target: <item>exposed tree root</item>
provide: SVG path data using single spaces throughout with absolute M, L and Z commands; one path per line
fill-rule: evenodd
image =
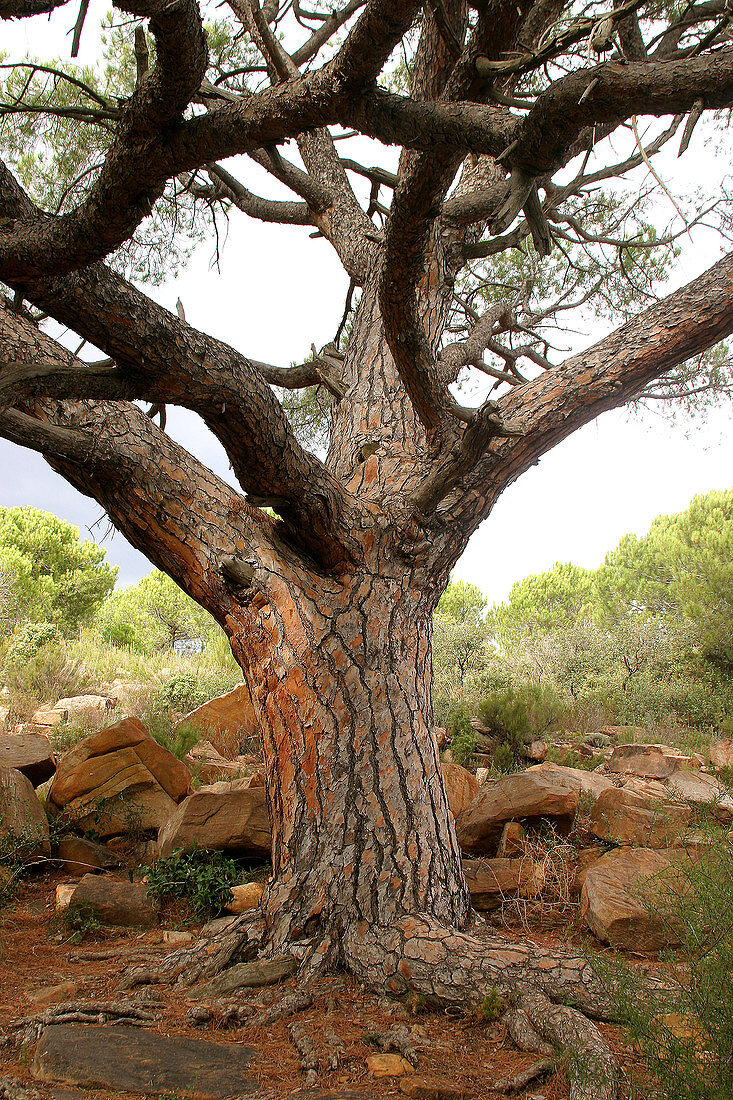
M 615 1060 L 599 1029 L 587 1017 L 612 1018 L 608 997 L 588 960 L 581 955 L 551 951 L 528 942 L 514 943 L 495 936 L 469 935 L 424 917 L 406 917 L 391 927 L 354 923 L 339 937 L 323 937 L 291 945 L 293 954 L 301 959 L 299 991 L 305 992 L 312 978 L 338 963 L 372 990 L 399 995 L 417 993 L 433 1004 L 451 1008 L 480 1004 L 493 988 L 510 1004 L 506 1022 L 511 1036 L 520 1048 L 550 1058 L 560 1053 L 566 1066 L 573 1100 L 616 1100 L 619 1075 Z M 157 967 L 134 967 L 123 980 L 126 987 L 148 982 L 174 982 L 189 986 L 209 979 L 236 963 L 270 955 L 263 921 L 242 918 L 216 935 L 168 955 Z

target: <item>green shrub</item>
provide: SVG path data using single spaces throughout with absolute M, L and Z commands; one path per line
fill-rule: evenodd
M 9 643 L 5 657 L 6 663 L 10 667 L 22 665 L 32 660 L 40 649 L 48 645 L 59 645 L 62 641 L 62 633 L 56 624 L 48 622 L 30 622 L 16 628 Z
M 709 830 L 708 843 L 700 860 L 683 862 L 679 877 L 659 887 L 647 904 L 667 921 L 672 922 L 682 942 L 675 955 L 674 980 L 651 984 L 646 977 L 624 964 L 596 963 L 606 982 L 619 1020 L 627 1027 L 632 1044 L 645 1055 L 646 1066 L 632 1082 L 642 1094 L 657 1100 L 729 1100 L 733 1093 L 733 999 L 731 995 L 731 976 L 733 972 L 733 850 L 722 829 Z
M 448 730 L 450 741 L 450 749 L 456 763 L 465 766 L 470 763 L 471 757 L 475 751 L 478 739 L 476 734 L 471 725 L 470 715 L 464 703 L 454 704 L 448 720 Z
M 558 710 L 556 696 L 539 685 L 528 683 L 516 685 L 495 681 L 491 690 L 478 706 L 478 719 L 491 736 L 499 742 L 494 757 L 494 764 L 499 770 L 510 771 L 521 758 L 524 742 L 541 737 L 556 721 Z
M 88 902 L 75 905 L 70 905 L 63 915 L 62 919 L 65 929 L 69 932 L 68 943 L 77 944 L 81 942 L 89 935 L 97 932 L 101 928 L 101 924 L 92 906 Z
M 63 641 L 41 645 L 32 656 L 25 661 L 6 660 L 4 676 L 10 695 L 9 703 L 12 715 L 21 721 L 25 720 L 43 702 L 86 693 L 93 685 L 84 667 L 79 663 L 70 658 L 66 645 Z
M 187 712 L 218 696 L 231 690 L 243 682 L 240 669 L 226 668 L 204 668 L 200 667 L 188 668 L 175 672 L 162 687 L 152 705 L 153 709 L 166 709 L 181 712 Z
M 148 893 L 158 899 L 180 898 L 187 900 L 194 915 L 200 918 L 205 918 L 218 915 L 232 899 L 231 887 L 242 882 L 245 876 L 235 862 L 220 852 L 194 847 L 184 851 L 177 851 L 167 858 L 159 859 L 145 870 Z

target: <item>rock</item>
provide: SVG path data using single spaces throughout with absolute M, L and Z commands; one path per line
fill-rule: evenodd
M 77 887 L 78 883 L 62 883 L 57 885 L 55 895 L 55 908 L 58 915 L 63 913 L 68 909 L 72 897 Z
M 395 1053 L 380 1053 L 371 1055 L 366 1060 L 367 1069 L 377 1078 L 401 1076 L 414 1073 L 414 1068 L 402 1055 Z
M 478 794 L 480 789 L 477 779 L 471 772 L 456 763 L 441 763 L 442 771 L 450 810 L 456 818 L 463 810 L 467 808 Z
M 182 930 L 164 930 L 162 934 L 164 943 L 172 945 L 179 945 L 190 943 L 194 941 L 194 936 L 189 932 Z
M 241 758 L 230 760 L 222 756 L 208 740 L 193 746 L 186 755 L 186 762 L 203 784 L 211 784 L 218 781 L 224 781 L 242 778 L 246 777 L 246 766 L 242 763 Z
M 523 756 L 527 759 L 533 760 L 541 763 L 546 760 L 548 753 L 548 744 L 542 740 L 535 740 L 523 746 Z
M 490 774 L 490 769 L 486 767 L 480 767 L 475 771 L 476 779 L 480 787 L 483 787 L 488 782 Z
M 434 727 L 434 732 L 439 751 L 442 750 L 448 745 L 448 732 L 447 728 L 441 727 Z
M 569 782 L 575 782 L 579 785 L 581 797 L 589 801 L 597 799 L 599 795 L 613 786 L 613 782 L 606 776 L 598 772 L 579 768 L 567 767 L 549 763 L 535 765 L 527 768 L 525 774 L 539 773 L 549 777 L 555 774 Z
M 0 731 L 4 731 L 7 727 L 9 719 L 10 712 L 10 708 L 7 706 L 0 706 Z
M 723 824 L 729 823 L 733 818 L 733 798 L 717 778 L 701 772 L 691 771 L 682 771 L 673 773 L 667 784 L 670 797 L 680 798 L 691 804 L 701 806 L 710 806 L 716 818 Z
M 256 716 L 249 691 L 245 684 L 241 684 L 231 691 L 204 704 L 183 717 L 174 727 L 174 731 L 182 726 L 200 731 L 201 737 L 209 741 L 219 753 L 229 760 L 236 757 L 246 739 L 254 737 L 259 740 L 259 723 Z
M 581 849 L 577 852 L 577 857 L 576 868 L 571 885 L 571 893 L 576 896 L 580 896 L 589 869 L 597 863 L 602 857 L 604 853 L 598 848 L 592 847 Z
M 197 995 L 204 997 L 220 997 L 244 988 L 257 988 L 275 984 L 290 977 L 298 968 L 299 963 L 292 955 L 274 957 L 270 959 L 238 964 L 231 967 L 197 989 Z
M 733 767 L 733 740 L 729 739 L 723 739 L 711 743 L 709 750 L 709 758 L 711 766 L 715 769 L 719 770 L 724 768 Z
M 20 733 L 0 736 L 0 767 L 12 768 L 18 770 L 28 778 L 34 787 L 38 787 L 53 775 L 56 769 L 51 743 L 45 735 L 37 733 Z
M 684 888 L 684 878 L 678 871 L 685 857 L 678 853 L 638 848 L 611 852 L 601 857 L 587 872 L 581 895 L 580 916 L 598 938 L 614 947 L 645 954 L 680 944 L 679 932 L 674 918 L 665 912 L 663 901 L 665 890 L 675 891 Z M 645 904 L 642 897 L 646 891 L 650 901 Z
M 30 859 L 41 856 L 50 856 L 49 824 L 42 805 L 36 795 L 30 780 L 17 769 L 6 767 L 0 767 L 0 845 L 16 851 L 23 859 Z
M 78 884 L 69 902 L 69 910 L 80 908 L 89 909 L 101 923 L 115 926 L 151 928 L 158 923 L 158 913 L 143 884 L 100 877 L 94 874 L 86 874 Z
M 504 823 L 511 820 L 535 819 L 540 817 L 563 818 L 569 823 L 576 811 L 581 791 L 580 770 L 563 768 L 550 764 L 534 765 L 522 773 L 505 777 L 480 792 L 469 807 L 460 814 L 457 820 L 458 844 L 464 852 L 491 852 L 496 848 Z
M 590 830 L 600 839 L 623 845 L 632 845 L 647 848 L 668 848 L 687 828 L 690 818 L 690 807 L 679 802 L 653 800 L 623 788 L 611 788 L 600 795 L 590 812 Z
M 194 1089 L 198 1100 L 217 1100 L 259 1091 L 258 1082 L 245 1076 L 253 1051 L 239 1044 L 219 1044 L 202 1040 L 165 1036 L 144 1028 L 67 1024 L 49 1026 L 41 1033 L 32 1066 L 33 1076 L 40 1081 L 75 1085 L 87 1089 L 108 1089 L 152 1095 L 187 1095 Z
M 72 874 L 84 875 L 90 872 L 109 870 L 119 867 L 121 863 L 120 859 L 103 846 L 86 839 L 72 836 L 63 838 L 59 843 L 55 857 L 62 862 L 63 869 Z
M 250 788 L 245 780 L 231 783 L 217 783 L 200 789 L 186 798 L 172 814 L 159 835 L 159 854 L 162 859 L 175 850 L 192 846 L 241 854 L 268 856 L 271 849 L 271 833 L 264 788 Z
M 612 741 L 639 742 L 643 742 L 648 735 L 648 731 L 644 727 L 628 726 L 614 726 L 608 725 L 601 728 L 600 732 Z
M 629 775 L 655 779 L 664 779 L 681 770 L 699 768 L 699 763 L 694 757 L 681 755 L 676 749 L 665 745 L 653 744 L 624 744 L 616 746 L 606 764 L 607 771 L 614 774 Z
M 517 822 L 507 822 L 503 827 L 497 851 L 497 857 L 504 858 L 523 854 L 526 837 L 526 833 L 522 826 Z
M 89 694 L 80 696 L 61 699 L 54 704 L 53 711 L 65 712 L 68 720 L 78 720 L 90 722 L 101 722 L 114 708 L 114 700 L 102 695 Z
M 40 707 L 32 716 L 28 725 L 38 727 L 53 728 L 65 722 L 67 718 L 66 712 L 59 710 L 55 710 L 49 707 Z
M 155 741 L 137 718 L 127 718 L 84 739 L 62 757 L 49 793 L 49 803 L 58 810 L 63 809 L 80 827 L 93 828 L 100 836 L 107 837 L 138 830 L 158 829 L 171 817 L 177 805 L 190 791 L 191 776 L 185 765 Z
M 528 857 L 514 859 L 500 858 L 463 861 L 463 868 L 469 888 L 473 907 L 478 910 L 485 911 L 497 908 L 505 901 L 518 897 L 531 898 L 537 896 L 541 890 L 543 882 L 542 865 Z
M 237 915 L 257 907 L 259 905 L 264 889 L 264 884 L 256 882 L 252 882 L 245 884 L 232 887 L 233 901 L 225 907 L 228 912 Z

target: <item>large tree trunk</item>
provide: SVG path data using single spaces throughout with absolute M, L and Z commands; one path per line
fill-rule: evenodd
M 270 947 L 316 946 L 322 954 L 338 958 L 348 930 L 361 922 L 382 927 L 395 926 L 407 915 L 421 914 L 456 929 L 466 926 L 471 904 L 462 869 L 452 816 L 449 811 L 432 724 L 431 691 L 431 615 L 435 599 L 417 571 L 392 567 L 385 575 L 360 572 L 337 581 L 312 575 L 270 579 L 270 603 L 261 609 L 249 608 L 231 642 L 245 672 L 261 722 L 273 835 L 273 876 L 263 903 Z

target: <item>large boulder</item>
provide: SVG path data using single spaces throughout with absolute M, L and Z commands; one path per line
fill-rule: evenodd
M 733 799 L 726 788 L 716 777 L 705 773 L 693 771 L 681 771 L 673 774 L 667 784 L 670 795 L 697 806 L 709 806 L 717 819 L 726 825 L 733 819 Z
M 629 845 L 657 849 L 670 847 L 686 830 L 690 819 L 690 807 L 683 803 L 653 799 L 626 789 L 612 787 L 600 795 L 590 812 L 590 830 L 600 839 L 621 845 Z
M 585 792 L 592 796 L 611 783 L 604 777 L 587 773 L 580 769 L 566 768 L 547 763 L 537 765 L 517 774 L 505 777 L 481 791 L 471 804 L 457 818 L 458 841 L 462 851 L 470 853 L 490 853 L 496 850 L 504 823 L 513 820 L 552 818 L 561 826 L 569 825 L 576 812 L 581 794 Z
M 228 759 L 234 759 L 239 753 L 245 739 L 252 737 L 259 737 L 259 726 L 249 691 L 245 684 L 241 684 L 231 691 L 204 704 L 183 717 L 174 729 L 182 726 L 198 730 L 201 738 L 209 741 L 220 754 Z
M 541 892 L 544 878 L 541 863 L 527 857 L 514 858 L 472 859 L 463 860 L 463 869 L 471 896 L 472 905 L 476 910 L 487 911 L 498 908 L 503 902 L 515 898 L 534 898 Z
M 60 699 L 54 705 L 53 710 L 65 712 L 68 720 L 85 721 L 93 724 L 101 722 L 114 709 L 115 701 L 107 696 L 95 694 L 84 695 Z
M 479 783 L 474 775 L 466 769 L 456 763 L 443 762 L 441 766 L 450 810 L 456 818 L 467 808 L 478 794 L 480 789 Z
M 679 771 L 699 768 L 701 763 L 694 757 L 684 755 L 674 748 L 660 744 L 626 744 L 616 746 L 606 764 L 607 771 L 614 774 L 636 776 L 655 779 L 665 779 Z
M 19 733 L 0 736 L 0 767 L 13 768 L 23 773 L 35 787 L 43 783 L 53 775 L 56 768 L 51 744 L 47 737 L 39 733 Z
M 729 739 L 723 739 L 712 742 L 709 749 L 709 758 L 711 766 L 717 770 L 725 768 L 733 767 L 733 740 Z
M 62 810 L 81 827 L 92 828 L 103 838 L 131 831 L 160 829 L 191 789 L 191 775 L 185 765 L 155 741 L 137 718 L 127 718 L 86 738 L 71 749 L 61 760 L 49 792 L 49 806 L 56 810 Z
M 70 836 L 60 839 L 56 852 L 56 858 L 62 865 L 64 870 L 72 874 L 84 875 L 91 872 L 109 870 L 119 867 L 121 863 L 120 859 L 112 852 L 104 846 L 87 839 L 74 836 Z
M 690 858 L 686 853 L 675 853 L 639 848 L 610 852 L 587 869 L 581 895 L 580 916 L 598 938 L 614 947 L 640 953 L 652 953 L 680 942 L 679 927 L 665 902 L 667 897 L 685 887 L 684 861 Z
M 186 754 L 186 762 L 199 780 L 205 784 L 210 784 L 220 781 L 228 781 L 245 777 L 248 769 L 242 758 L 229 759 L 221 755 L 210 741 L 203 741 L 193 746 Z
M 222 782 L 203 787 L 186 798 L 175 811 L 159 834 L 158 843 L 159 854 L 163 859 L 175 850 L 195 846 L 208 849 L 221 850 L 240 855 L 269 856 L 271 849 L 271 833 L 264 786 L 251 786 L 249 779 L 230 783 Z
M 49 826 L 43 807 L 36 795 L 30 780 L 18 770 L 0 766 L 0 847 L 9 850 L 16 850 L 22 858 L 31 858 L 50 855 Z
M 158 912 L 143 884 L 103 877 L 91 873 L 84 875 L 70 896 L 68 910 L 82 909 L 91 913 L 103 924 L 117 926 L 150 928 L 158 923 Z

